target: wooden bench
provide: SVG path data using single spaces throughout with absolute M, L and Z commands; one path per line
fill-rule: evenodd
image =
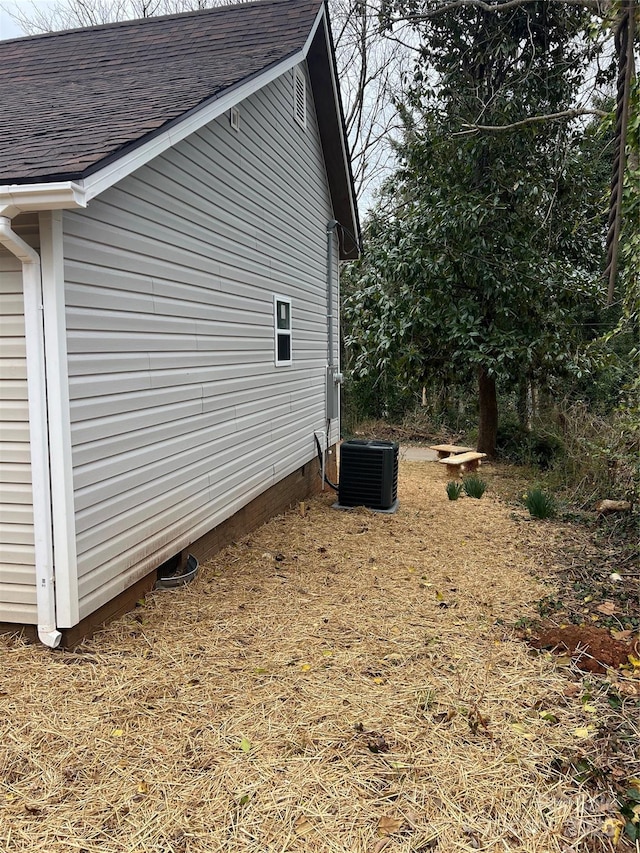
M 429 449 L 437 452 L 439 460 L 449 456 L 469 452 L 473 452 L 475 448 L 446 444 L 430 446 Z
M 439 459 L 438 462 L 447 466 L 447 474 L 453 477 L 457 476 L 462 470 L 471 472 L 476 471 L 482 459 L 486 457 L 486 454 L 473 451 L 454 455 L 445 458 Z

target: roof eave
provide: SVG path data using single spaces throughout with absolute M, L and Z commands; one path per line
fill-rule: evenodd
M 325 12 L 321 30 L 317 30 L 309 46 L 307 58 L 326 169 L 335 217 L 343 228 L 340 244 L 340 260 L 356 260 L 360 254 L 361 233 L 344 117 L 337 79 L 337 69 L 328 16 Z

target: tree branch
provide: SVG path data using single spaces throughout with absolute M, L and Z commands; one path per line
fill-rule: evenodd
M 601 118 L 607 115 L 606 111 L 593 108 L 578 108 L 558 112 L 528 117 L 519 121 L 504 125 L 491 125 L 469 124 L 463 125 L 464 130 L 459 131 L 452 134 L 454 136 L 459 136 L 473 134 L 480 132 L 501 132 L 510 130 L 536 123 L 557 120 L 567 118 L 567 119 L 590 115 L 597 116 Z
M 451 0 L 429 11 L 390 19 L 391 24 L 406 22 L 417 22 L 429 20 L 456 9 L 468 7 L 476 8 L 493 13 L 498 13 L 508 9 L 530 5 L 533 0 L 501 0 L 495 3 L 482 0 Z M 562 4 L 580 6 L 604 14 L 603 3 L 599 0 L 555 0 Z

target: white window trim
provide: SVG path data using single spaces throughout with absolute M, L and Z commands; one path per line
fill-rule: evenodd
M 274 294 L 273 299 L 274 335 L 274 362 L 276 367 L 290 366 L 293 362 L 292 308 L 292 302 L 291 298 L 282 295 Z M 286 303 L 289 307 L 289 326 L 288 330 L 278 329 L 278 303 Z M 278 335 L 288 334 L 289 338 L 289 345 L 290 359 L 281 361 L 278 357 Z
M 300 66 L 295 66 L 293 76 L 293 105 L 294 117 L 298 124 L 305 128 L 307 127 L 307 103 L 308 99 L 307 92 L 307 84 L 306 77 L 303 70 Z M 302 93 L 302 116 L 298 109 L 298 90 L 299 86 Z

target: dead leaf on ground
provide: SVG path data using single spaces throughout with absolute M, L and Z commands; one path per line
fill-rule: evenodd
M 304 815 L 300 815 L 296 820 L 294 824 L 294 829 L 297 835 L 303 835 L 309 832 L 313 829 L 313 825 L 309 819 Z
M 640 697 L 640 682 L 636 682 L 624 680 L 625 681 L 620 681 L 612 682 L 611 685 L 620 694 L 631 697 Z
M 596 731 L 594 726 L 589 725 L 584 727 L 580 727 L 573 729 L 572 733 L 576 738 L 583 739 L 590 738 Z
M 605 837 L 611 840 L 614 846 L 617 846 L 624 828 L 625 822 L 619 817 L 608 817 L 602 825 L 601 830 Z
M 396 817 L 384 816 L 379 819 L 378 826 L 378 833 L 387 836 L 391 835 L 400 830 L 404 823 L 404 817 Z
M 625 641 L 633 637 L 634 633 L 632 629 L 623 630 L 619 630 L 611 629 L 610 633 L 613 638 L 621 641 Z
M 366 744 L 369 750 L 373 753 L 379 753 L 388 752 L 390 748 L 384 736 L 378 732 L 372 731 L 367 734 Z
M 456 715 L 455 709 L 449 709 L 446 711 L 444 711 L 433 714 L 432 718 L 434 722 L 439 723 L 447 723 L 451 721 Z
M 616 606 L 614 602 L 610 601 L 605 601 L 601 604 L 594 608 L 599 612 L 605 615 L 613 615 L 616 611 Z

